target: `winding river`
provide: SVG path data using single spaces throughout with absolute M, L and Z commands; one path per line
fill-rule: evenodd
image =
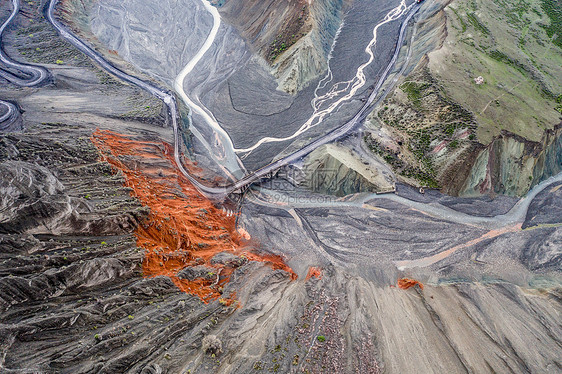
M 206 0 L 201 0 L 203 5 L 208 12 L 212 15 L 213 23 L 211 30 L 202 46 L 196 54 L 179 73 L 174 81 L 174 89 L 187 106 L 194 112 L 200 115 L 206 123 L 213 130 L 215 140 L 213 146 L 209 144 L 194 126 L 189 127 L 192 132 L 204 145 L 212 156 L 214 156 L 217 163 L 223 170 L 228 175 L 234 180 L 234 177 L 231 173 L 241 169 L 245 170 L 243 165 L 234 152 L 234 147 L 231 139 L 227 132 L 221 127 L 210 111 L 201 104 L 197 104 L 189 98 L 184 89 L 184 83 L 185 79 L 209 49 L 215 40 L 221 23 L 221 19 L 217 9 Z
M 318 96 L 312 104 L 319 110 L 310 118 L 321 118 L 324 111 L 334 110 L 342 101 L 349 100 L 366 81 L 363 70 L 375 58 L 371 50 L 376 43 L 378 29 L 382 24 L 396 20 L 407 14 L 402 23 L 398 46 L 392 59 L 377 84 L 367 103 L 354 118 L 342 126 L 291 155 L 275 162 L 257 171 L 226 187 L 209 187 L 196 180 L 186 171 L 181 162 L 177 109 L 177 104 L 173 94 L 152 84 L 128 74 L 115 67 L 82 41 L 72 34 L 54 16 L 54 10 L 58 0 L 49 0 L 45 15 L 61 36 L 99 64 L 104 69 L 115 76 L 147 91 L 159 98 L 167 105 L 174 130 L 174 156 L 180 170 L 199 190 L 211 197 L 224 197 L 233 191 L 249 185 L 262 176 L 274 170 L 297 160 L 318 146 L 334 140 L 344 135 L 359 122 L 368 106 L 374 101 L 389 73 L 396 61 L 408 22 L 416 12 L 417 8 L 406 7 L 404 0 L 400 5 L 387 14 L 384 21 L 377 25 L 373 31 L 373 38 L 366 49 L 370 59 L 360 66 L 355 78 L 347 82 L 337 83 L 322 97 Z M 435 218 L 465 225 L 473 225 L 490 231 L 483 236 L 435 255 L 416 260 L 395 262 L 400 269 L 418 266 L 427 266 L 441 260 L 457 250 L 474 244 L 482 240 L 509 232 L 514 232 L 520 229 L 532 201 L 542 191 L 552 184 L 562 182 L 562 172 L 535 186 L 526 196 L 518 201 L 507 213 L 490 217 L 481 217 L 460 212 L 436 203 L 422 203 L 393 194 L 380 195 L 374 194 L 358 194 L 327 202 L 319 202 L 303 198 L 292 204 L 278 203 L 284 200 L 284 192 L 260 189 L 258 194 L 250 194 L 251 201 L 262 205 L 278 207 L 288 210 L 296 208 L 343 207 L 368 208 L 369 202 L 378 199 L 387 199 L 415 209 Z M 210 34 L 197 54 L 184 68 L 176 78 L 174 86 L 181 98 L 193 110 L 208 120 L 209 124 L 218 135 L 217 145 L 225 150 L 224 157 L 229 157 L 233 155 L 232 141 L 208 111 L 190 100 L 183 87 L 183 82 L 212 44 L 216 35 L 220 22 L 217 10 L 204 0 L 202 0 L 208 10 L 213 14 L 214 24 Z M 24 75 L 20 77 L 5 71 L 2 76 L 19 86 L 30 87 L 44 82 L 49 76 L 48 71 L 42 67 L 18 63 L 9 58 L 4 51 L 0 49 L 0 59 L 2 63 Z M 0 116 L 0 124 L 8 120 L 17 108 L 12 103 L 1 101 L 0 104 L 6 108 Z M 9 23 L 13 20 L 19 11 L 19 0 L 12 0 L 14 8 L 10 16 L 0 27 L 0 39 Z M 320 109 L 325 100 L 344 94 L 324 109 Z M 331 76 L 329 71 L 321 84 L 326 85 Z
M 311 104 L 314 110 L 309 119 L 296 131 L 290 136 L 278 138 L 274 137 L 265 137 L 259 140 L 251 147 L 234 150 L 239 153 L 247 153 L 253 151 L 262 145 L 273 142 L 281 142 L 294 139 L 312 128 L 322 122 L 325 117 L 341 106 L 343 103 L 352 99 L 359 90 L 364 87 L 367 81 L 365 74 L 365 69 L 376 59 L 373 51 L 377 43 L 378 31 L 384 25 L 402 18 L 414 6 L 406 7 L 406 0 L 402 0 L 400 4 L 389 12 L 380 23 L 375 26 L 372 32 L 373 36 L 364 51 L 368 56 L 368 60 L 359 66 L 353 79 L 343 82 L 334 83 L 325 95 L 318 96 L 317 93 L 320 89 L 328 85 L 333 78 L 331 69 L 329 68 L 324 78 L 320 80 L 315 90 L 315 97 Z M 402 22 L 407 24 L 411 16 Z M 395 59 L 388 65 L 392 66 Z M 387 73 L 382 75 L 386 78 Z

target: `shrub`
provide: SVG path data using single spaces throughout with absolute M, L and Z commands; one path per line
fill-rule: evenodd
M 208 335 L 203 338 L 202 343 L 202 348 L 205 353 L 213 355 L 217 355 L 221 353 L 222 353 L 222 344 L 220 340 L 214 335 Z

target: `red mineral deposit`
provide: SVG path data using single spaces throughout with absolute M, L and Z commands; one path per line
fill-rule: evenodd
M 318 279 L 322 279 L 322 269 L 318 267 L 310 267 L 307 274 L 306 279 L 307 280 L 308 280 L 313 277 L 317 278 Z
M 151 208 L 147 219 L 139 224 L 135 232 L 138 247 L 143 248 L 146 254 L 143 263 L 143 273 L 145 277 L 168 276 L 178 288 L 187 293 L 198 296 L 205 302 L 220 298 L 222 287 L 229 282 L 231 274 L 238 265 L 218 263 L 212 263 L 211 259 L 218 253 L 227 252 L 238 257 L 239 262 L 252 261 L 263 262 L 274 269 L 281 269 L 290 273 L 292 278 L 297 277 L 279 256 L 268 254 L 257 254 L 247 232 L 235 230 L 235 216 L 228 217 L 222 210 L 201 194 L 182 174 L 175 164 L 173 157 L 173 148 L 168 144 L 159 140 L 147 141 L 140 141 L 128 136 L 109 131 L 96 130 L 92 136 L 92 141 L 99 151 L 102 159 L 108 162 L 116 172 L 121 172 L 125 179 L 125 186 L 131 188 L 131 195 L 137 198 L 143 206 Z M 178 273 L 183 269 L 201 265 L 208 269 L 204 275 L 190 280 L 178 277 Z M 232 304 L 235 294 L 223 299 L 225 304 Z M 186 167 L 192 171 L 198 168 L 186 160 Z
M 397 281 L 397 283 L 398 287 L 405 290 L 415 286 L 417 285 L 421 288 L 419 289 L 423 289 L 423 284 L 420 282 L 412 279 L 406 278 L 402 278 Z

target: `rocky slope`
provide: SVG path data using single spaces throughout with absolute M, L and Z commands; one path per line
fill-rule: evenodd
M 398 195 L 426 203 L 431 208 L 449 207 L 446 217 L 427 213 L 384 197 L 354 204 L 353 199 L 325 199 L 315 207 L 295 208 L 262 200 L 257 192 L 248 194 L 238 217 L 230 216 L 201 196 L 177 172 L 170 151 L 171 129 L 167 128 L 161 104 L 134 88 L 105 75 L 54 35 L 42 19 L 35 2 L 24 3 L 26 17 L 19 18 L 3 42 L 10 54 L 22 61 L 32 58 L 50 69 L 54 80 L 41 88 L 21 89 L 0 81 L 0 96 L 21 105 L 24 132 L 0 134 L 0 372 L 5 373 L 312 373 L 371 373 L 558 372 L 562 366 L 560 267 L 562 182 L 549 186 L 533 200 L 520 229 L 496 230 L 454 218 L 465 213 L 488 216 L 510 211 L 515 199 L 457 199 L 429 191 L 425 196 L 401 186 Z M 365 171 L 362 166 L 347 164 L 347 156 L 338 148 L 330 153 L 348 178 Z M 427 266 L 397 268 L 397 261 L 414 261 L 443 253 L 442 259 Z M 406 289 L 395 286 L 401 277 L 417 279 L 424 285 Z M 43 55 L 32 47 L 37 41 L 54 46 Z M 39 36 L 24 36 L 31 23 Z M 55 56 L 66 55 L 62 64 L 52 63 Z
M 505 194 L 515 196 L 523 194 L 537 183 L 562 171 L 562 124 L 557 126 L 552 130 L 547 130 L 540 142 L 532 142 L 511 133 L 506 132 L 494 138 L 487 148 L 479 153 L 470 172 L 459 194 L 468 196 L 495 193 Z
M 560 80 L 562 76 L 562 48 L 548 28 L 556 23 L 561 13 L 557 2 L 550 9 L 544 1 L 526 1 L 522 3 L 456 0 L 428 2 L 427 7 L 422 10 L 413 43 L 413 56 L 425 56 L 417 66 L 411 66 L 406 69 L 407 75 L 384 103 L 373 113 L 366 141 L 373 151 L 389 162 L 403 179 L 410 183 L 443 188 L 447 193 L 465 195 L 478 195 L 492 192 L 520 196 L 541 180 L 559 172 L 562 166 L 556 144 L 560 145 Z
M 219 11 L 226 21 L 234 25 L 247 42 L 271 65 L 279 83 L 279 89 L 293 94 L 300 90 L 327 69 L 327 58 L 337 30 L 341 23 L 344 4 L 345 0 L 322 0 L 310 2 L 305 0 L 283 1 L 270 0 L 266 1 L 256 0 L 229 0 L 227 1 L 215 1 L 219 7 Z
M 182 187 L 169 172 L 170 162 L 153 134 L 122 138 L 130 151 L 141 145 L 143 160 L 103 142 L 116 159 L 132 168 L 115 175 L 106 162 L 99 162 L 99 155 L 82 128 L 73 128 L 60 124 L 46 134 L 47 126 L 42 124 L 42 132 L 3 136 L 3 181 L 16 177 L 16 182 L 3 185 L 0 190 L 6 210 L 21 214 L 2 217 L 2 262 L 0 266 L 2 370 L 9 373 L 22 371 L 91 373 L 106 372 L 150 373 L 155 372 L 227 373 L 240 372 L 399 372 L 555 372 L 560 365 L 560 296 L 552 273 L 546 273 L 542 282 L 533 287 L 523 279 L 542 280 L 532 272 L 559 269 L 560 257 L 539 243 L 559 242 L 560 228 L 543 228 L 543 218 L 527 226 L 544 232 L 532 253 L 518 252 L 528 245 L 515 237 L 499 239 L 511 241 L 516 263 L 506 266 L 504 257 L 496 254 L 504 245 L 487 244 L 471 266 L 502 266 L 507 273 L 517 274 L 512 281 L 458 281 L 459 275 L 468 273 L 465 261 L 454 259 L 448 265 L 412 273 L 430 284 L 406 290 L 392 286 L 398 274 L 387 261 L 404 252 L 405 232 L 393 250 L 375 251 L 372 266 L 355 268 L 370 251 L 361 250 L 356 258 L 347 238 L 341 249 L 329 241 L 339 241 L 338 230 L 354 237 L 354 230 L 364 236 L 366 227 L 374 224 L 397 228 L 405 218 L 427 223 L 422 235 L 431 238 L 430 224 L 440 233 L 443 224 L 421 215 L 401 216 L 400 209 L 385 213 L 381 206 L 357 212 L 341 212 L 350 219 L 337 221 L 338 210 L 298 210 L 305 227 L 283 212 L 248 203 L 241 221 L 256 238 L 269 241 L 289 256 L 301 276 L 292 281 L 290 273 L 241 258 L 221 292 L 228 295 L 236 292 L 235 303 L 229 306 L 222 297 L 204 301 L 180 290 L 174 278 L 163 274 L 146 278 L 147 260 L 154 247 L 132 235 L 136 228 L 152 226 L 153 214 L 162 215 L 160 206 L 143 209 L 128 193 L 156 188 L 139 182 L 142 175 L 168 175 L 162 187 L 177 190 L 167 204 L 194 205 L 197 199 L 182 201 Z M 211 210 L 204 214 L 187 213 L 187 218 L 201 222 L 199 235 L 191 229 L 186 234 L 208 241 L 223 229 L 210 227 L 218 213 Z M 562 190 L 554 187 L 540 197 L 531 212 L 543 212 L 559 205 Z M 372 230 L 375 237 L 353 243 L 364 248 L 377 244 L 382 230 Z M 334 257 L 323 255 L 321 261 L 308 256 L 330 244 Z M 181 278 L 195 279 L 199 265 L 183 267 Z M 177 262 L 174 252 L 164 252 L 158 260 L 170 266 Z M 323 269 L 307 280 L 308 264 L 319 264 Z M 318 243 L 306 238 L 305 226 L 314 230 Z M 375 211 L 381 218 L 372 222 L 362 213 Z M 166 219 L 160 220 L 162 239 L 167 237 Z M 271 233 L 271 227 L 294 238 L 295 242 L 287 242 L 287 236 Z M 514 272 L 512 267 L 531 259 L 536 259 Z M 475 234 L 461 230 L 460 241 Z M 199 277 L 206 277 L 212 268 L 206 268 Z M 26 212 L 25 225 L 17 220 Z M 161 243 L 155 234 L 151 243 Z M 327 229 L 332 222 L 340 228 Z M 429 280 L 439 274 L 439 281 Z
M 375 168 L 371 168 L 367 162 L 363 162 L 358 155 L 343 147 L 336 145 L 329 144 L 318 148 L 307 157 L 301 172 L 306 175 L 305 180 L 301 184 L 307 187 L 311 191 L 338 196 L 344 196 L 359 192 L 373 192 L 392 191 L 394 188 L 394 182 L 392 178 L 384 174 Z

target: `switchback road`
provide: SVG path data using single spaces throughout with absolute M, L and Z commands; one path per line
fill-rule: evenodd
M 178 114 L 176 98 L 172 93 L 124 72 L 111 64 L 97 52 L 71 33 L 66 27 L 55 18 L 54 11 L 58 0 L 49 0 L 45 15 L 48 20 L 63 38 L 67 40 L 82 52 L 95 61 L 104 69 L 113 75 L 125 81 L 143 89 L 162 100 L 167 105 L 174 132 L 174 155 L 176 163 L 183 174 L 206 196 L 213 199 L 221 200 L 233 192 L 238 191 L 284 166 L 297 161 L 320 146 L 338 139 L 346 135 L 363 120 L 367 110 L 378 95 L 383 84 L 397 60 L 404 38 L 408 23 L 419 9 L 419 5 L 413 4 L 402 21 L 400 32 L 393 56 L 383 73 L 380 77 L 369 98 L 361 109 L 352 119 L 341 126 L 297 151 L 289 155 L 271 163 L 247 175 L 234 183 L 224 186 L 208 186 L 200 182 L 188 173 L 181 163 L 180 154 L 180 140 L 178 124 Z

